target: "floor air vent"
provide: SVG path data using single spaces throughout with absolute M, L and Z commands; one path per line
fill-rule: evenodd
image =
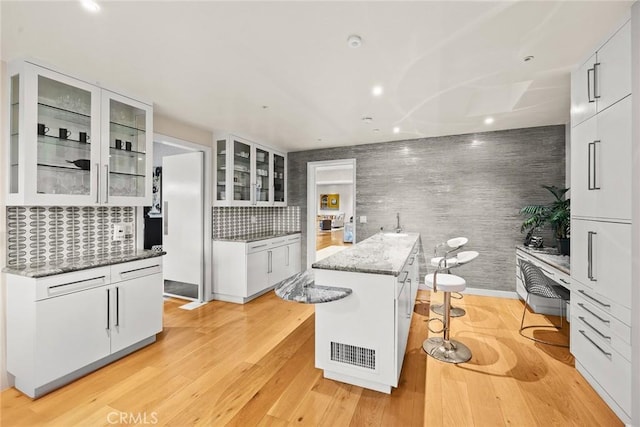
M 352 365 L 374 370 L 376 369 L 376 365 L 375 350 L 346 344 L 331 342 L 331 360 L 338 362 Z

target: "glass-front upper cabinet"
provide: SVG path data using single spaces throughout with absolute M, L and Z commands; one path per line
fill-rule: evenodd
M 102 187 L 103 203 L 120 206 L 131 205 L 151 205 L 151 189 L 148 183 L 152 178 L 152 130 L 152 111 L 150 106 L 126 97 L 104 90 L 102 94 L 102 111 L 104 116 L 102 153 L 105 181 Z
M 27 62 L 9 64 L 9 96 L 11 104 L 9 111 L 9 156 L 7 205 L 90 205 L 95 203 L 98 195 L 98 179 L 100 156 L 100 88 Z
M 108 203 L 123 206 L 142 206 L 151 196 L 151 159 L 149 154 L 152 107 L 111 93 L 96 86 L 26 61 L 9 64 L 7 84 L 10 102 L 8 127 L 9 145 L 7 176 L 7 205 L 39 205 L 88 206 Z M 123 141 L 122 152 L 110 153 L 109 141 L 112 136 Z M 117 120 L 110 120 L 114 113 L 119 114 Z
M 282 154 L 274 153 L 273 172 L 274 206 L 286 206 L 286 155 Z
M 286 156 L 278 154 L 278 160 L 271 149 L 235 136 L 217 139 L 215 145 L 215 180 L 216 194 L 214 204 L 218 206 L 285 206 L 284 176 Z M 276 161 L 281 166 L 278 173 L 274 166 Z M 281 189 L 278 194 L 277 188 Z

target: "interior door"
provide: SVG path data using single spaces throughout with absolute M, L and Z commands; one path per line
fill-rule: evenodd
M 163 201 L 162 215 L 163 219 L 163 250 L 167 252 L 163 259 L 164 269 L 164 279 L 198 285 L 200 301 L 202 297 L 203 269 L 203 248 L 204 229 L 203 206 L 203 166 L 203 152 L 194 152 L 185 154 L 163 157 L 162 197 Z

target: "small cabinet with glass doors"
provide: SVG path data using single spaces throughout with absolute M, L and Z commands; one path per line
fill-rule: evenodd
M 227 138 L 217 139 L 215 143 L 215 185 L 216 189 L 215 206 L 286 206 L 285 173 L 286 156 L 282 154 L 277 154 L 271 149 L 235 136 L 230 136 Z
M 138 206 L 150 203 L 151 191 L 151 168 L 152 106 L 128 98 L 30 62 L 22 61 L 10 64 L 8 68 L 8 80 L 5 84 L 9 94 L 10 104 L 8 111 L 8 164 L 6 179 L 8 205 L 78 205 L 87 206 L 103 204 L 126 206 Z

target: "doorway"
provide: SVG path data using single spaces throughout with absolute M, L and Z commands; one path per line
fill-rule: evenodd
M 307 267 L 310 268 L 312 263 L 318 260 L 351 246 L 355 241 L 355 208 L 356 180 L 355 182 L 356 163 L 355 159 L 308 162 L 307 201 Z
M 192 301 L 204 302 L 212 299 L 211 290 L 211 248 L 210 241 L 211 227 L 210 196 L 210 172 L 211 148 L 159 134 L 154 134 L 154 150 L 152 206 L 140 210 L 139 219 L 144 225 L 144 232 L 138 235 L 139 248 L 162 250 L 167 254 L 163 257 L 164 283 L 164 295 Z

